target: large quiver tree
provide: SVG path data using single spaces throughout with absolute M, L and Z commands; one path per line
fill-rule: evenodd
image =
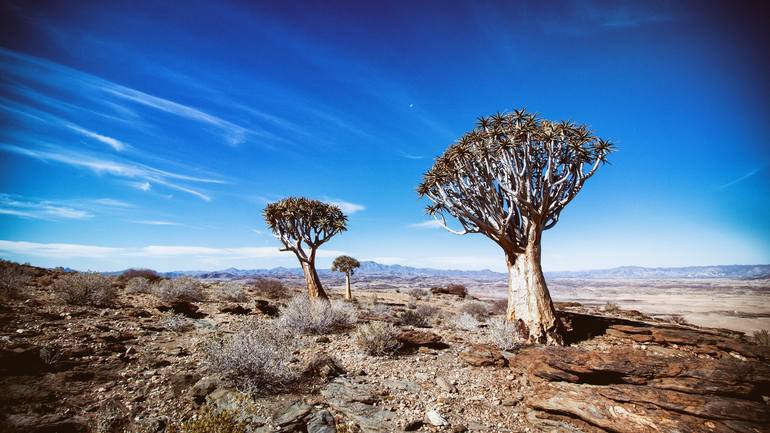
M 303 269 L 309 297 L 328 299 L 315 268 L 315 261 L 317 249 L 335 235 L 346 230 L 347 217 L 343 213 L 339 207 L 316 200 L 299 197 L 290 197 L 267 205 L 263 213 L 266 222 L 273 233 L 280 240 L 284 246 L 280 251 L 291 251 L 296 255 Z
M 426 210 L 445 228 L 455 234 L 481 233 L 495 241 L 504 250 L 509 276 L 507 317 L 530 341 L 552 344 L 563 344 L 562 330 L 546 285 L 541 266 L 541 233 L 557 224 L 562 211 L 614 149 L 612 144 L 596 137 L 584 126 L 566 122 L 550 122 L 520 109 L 508 114 L 498 114 L 478 120 L 476 128 L 451 145 L 426 174 L 418 188 L 419 195 L 433 201 Z M 454 217 L 462 226 L 462 230 L 453 230 L 447 224 L 446 215 Z
M 360 263 L 356 258 L 344 255 L 336 258 L 333 262 L 331 267 L 331 271 L 336 272 L 340 272 L 345 274 L 345 285 L 346 283 L 345 299 L 352 300 L 352 295 L 350 278 L 356 268 L 360 268 Z

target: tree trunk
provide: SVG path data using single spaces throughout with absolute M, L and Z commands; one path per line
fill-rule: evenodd
M 319 277 L 315 269 L 313 261 L 301 261 L 306 283 L 307 284 L 308 296 L 311 298 L 329 299 L 323 288 Z
M 350 274 L 346 272 L 345 276 L 346 290 L 345 295 L 345 299 L 347 300 L 351 300 L 353 299 L 352 294 L 350 282 Z
M 545 280 L 541 266 L 540 242 L 538 236 L 535 240 L 531 240 L 524 253 L 506 253 L 509 278 L 507 318 L 510 323 L 514 324 L 521 336 L 527 338 L 530 342 L 563 345 L 562 327 L 557 317 Z

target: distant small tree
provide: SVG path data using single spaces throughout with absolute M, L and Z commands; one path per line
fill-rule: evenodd
M 480 233 L 495 241 L 505 252 L 509 276 L 507 319 L 515 325 L 521 333 L 531 341 L 555 344 L 564 343 L 561 329 L 541 268 L 541 241 L 543 231 L 555 226 L 562 211 L 613 151 L 613 144 L 592 135 L 586 126 L 545 120 L 521 110 L 480 118 L 475 129 L 450 146 L 425 175 L 417 193 L 433 202 L 426 210 L 440 225 L 455 234 Z M 447 226 L 446 215 L 453 217 L 461 224 L 463 230 L 453 230 Z
M 346 290 L 345 295 L 345 299 L 352 300 L 352 294 L 351 290 L 350 277 L 354 272 L 355 269 L 360 267 L 360 262 L 354 258 L 345 255 L 337 257 L 333 262 L 331 269 L 334 272 L 340 272 L 345 274 Z
M 336 234 L 346 230 L 347 218 L 338 206 L 302 197 L 290 197 L 267 205 L 263 213 L 264 218 L 268 226 L 284 246 L 280 251 L 291 251 L 296 255 L 303 269 L 308 291 L 308 297 L 328 299 L 315 268 L 315 259 L 318 248 Z

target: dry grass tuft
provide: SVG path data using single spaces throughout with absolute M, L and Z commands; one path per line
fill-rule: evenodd
M 207 366 L 212 372 L 221 374 L 241 391 L 257 394 L 281 391 L 297 379 L 299 375 L 296 367 L 292 364 L 293 354 L 296 347 L 295 339 L 282 325 L 271 320 L 254 320 L 245 325 L 233 335 L 211 341 L 205 348 L 205 357 Z
M 355 344 L 368 355 L 379 356 L 389 355 L 396 352 L 401 346 L 397 338 L 400 332 L 398 328 L 389 323 L 383 322 L 370 322 L 358 327 L 354 335 Z
M 322 299 L 312 299 L 305 295 L 298 295 L 291 299 L 285 307 L 281 309 L 279 322 L 289 330 L 299 334 L 324 334 L 353 325 L 357 320 L 357 315 L 354 307 L 347 303 L 338 301 L 330 301 Z

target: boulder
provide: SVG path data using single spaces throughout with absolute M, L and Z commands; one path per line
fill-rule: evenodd
M 307 433 L 336 433 L 336 423 L 332 414 L 327 410 L 322 410 L 313 414 L 309 419 L 306 425 Z
M 398 335 L 397 339 L 402 344 L 401 351 L 412 351 L 420 347 L 427 347 L 433 349 L 445 349 L 449 347 L 446 343 L 442 342 L 442 338 L 438 335 L 429 331 L 405 330 Z
M 464 351 L 459 354 L 460 359 L 472 366 L 478 367 L 487 366 L 503 367 L 507 365 L 507 361 L 498 348 L 489 344 L 473 344 L 470 348 Z

